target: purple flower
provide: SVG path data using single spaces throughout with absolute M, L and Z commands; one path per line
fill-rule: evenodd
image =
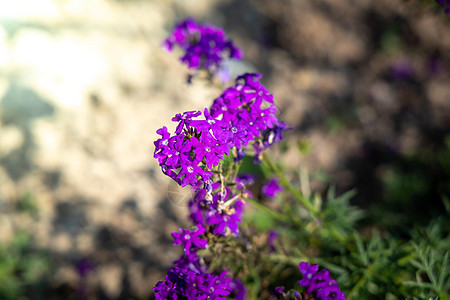
M 94 265 L 93 264 L 89 259 L 85 258 L 83 258 L 76 263 L 76 268 L 79 275 L 83 278 L 87 277 L 90 272 L 94 269 Z
M 303 274 L 303 278 L 298 282 L 299 285 L 303 287 L 307 287 L 313 283 L 313 277 L 317 272 L 320 266 L 316 265 L 312 265 L 306 262 L 302 262 L 299 264 L 299 268 L 302 274 Z
M 189 128 L 189 125 L 192 119 L 193 118 L 198 116 L 202 114 L 201 113 L 200 111 L 188 111 L 181 114 L 177 114 L 174 118 L 173 116 L 172 121 L 177 122 L 179 122 L 179 124 L 178 124 L 175 132 L 176 134 L 180 134 L 182 131 L 184 127 Z
M 275 230 L 271 230 L 269 233 L 268 237 L 267 242 L 270 248 L 270 251 L 274 252 L 276 250 L 275 247 L 275 243 L 279 236 L 279 235 Z
M 235 278 L 235 279 L 231 281 L 230 285 L 232 292 L 232 298 L 236 300 L 245 300 L 246 296 L 246 291 L 245 286 L 239 279 Z
M 241 221 L 241 217 L 243 212 L 243 202 L 240 200 L 236 200 L 235 203 L 229 206 L 228 207 L 226 203 L 221 206 L 226 206 L 225 208 L 219 210 L 215 210 L 211 211 L 207 218 L 208 224 L 215 225 L 213 230 L 213 234 L 220 235 L 226 235 L 228 228 L 233 234 L 238 234 L 239 230 L 238 231 L 238 226 Z
M 200 258 L 198 257 L 196 252 L 190 252 L 192 253 L 182 255 L 178 260 L 174 261 L 173 265 L 176 267 L 182 268 L 186 267 L 190 269 L 191 270 L 199 272 L 203 269 L 202 268 L 199 263 L 200 262 Z
M 228 141 L 229 134 L 228 125 L 222 121 L 212 117 L 207 109 L 205 109 L 205 116 L 206 120 L 194 120 L 192 119 L 201 115 L 201 111 L 189 111 L 182 114 L 177 114 L 172 120 L 179 123 L 176 128 L 175 135 L 170 136 L 165 126 L 156 132 L 162 137 L 154 142 L 155 146 L 154 156 L 158 161 L 162 169 L 163 173 L 169 176 L 182 186 L 190 185 L 194 188 L 203 184 L 200 182 L 209 180 L 212 175 L 211 169 L 215 166 L 219 164 L 219 160 L 223 159 L 223 155 L 229 153 L 230 147 Z
M 392 77 L 398 80 L 405 80 L 409 79 L 414 75 L 414 71 L 409 61 L 405 59 L 403 59 L 398 61 L 391 65 L 390 70 Z
M 183 187 L 189 184 L 193 186 L 198 182 L 198 178 L 199 176 L 203 178 L 203 180 L 207 180 L 212 174 L 211 172 L 205 171 L 201 168 L 197 166 L 198 162 L 193 162 L 189 160 L 185 159 L 187 160 L 184 160 L 182 165 L 180 166 L 181 168 L 177 177 L 181 186 Z
M 236 185 L 236 189 L 240 190 L 246 188 L 251 185 L 254 184 L 255 180 L 255 176 L 251 174 L 242 174 L 238 176 L 237 176 L 235 180 Z
M 205 69 L 214 74 L 219 69 L 225 57 L 236 59 L 241 59 L 243 55 L 241 50 L 233 44 L 231 40 L 227 38 L 222 29 L 206 24 L 197 24 L 192 18 L 188 18 L 177 24 L 170 36 L 163 42 L 163 45 L 168 51 L 172 51 L 174 46 L 177 46 L 184 50 L 184 55 L 179 59 L 191 69 Z
M 182 299 L 195 300 L 197 299 L 226 300 L 225 296 L 229 295 L 235 288 L 231 279 L 227 275 L 227 271 L 225 270 L 218 275 L 214 275 L 204 270 L 192 270 L 186 267 L 174 267 L 168 271 L 164 281 L 158 282 L 154 288 L 156 299 L 178 299 L 179 296 Z
M 271 296 L 277 298 L 277 299 L 281 299 L 283 298 L 285 294 L 284 293 L 285 287 L 283 286 L 277 286 L 279 287 L 275 287 L 275 291 L 271 294 Z
M 227 88 L 219 97 L 215 99 L 210 111 L 212 117 L 219 119 L 228 124 L 229 133 L 227 141 L 228 146 L 236 148 L 235 154 L 237 162 L 242 156 L 242 147 L 247 146 L 249 142 L 256 140 L 253 145 L 257 155 L 256 161 L 260 160 L 259 155 L 263 150 L 282 139 L 282 132 L 289 128 L 285 123 L 278 121 L 275 115 L 277 110 L 273 103 L 273 97 L 264 86 L 259 82 L 260 74 L 246 73 L 236 78 L 235 86 Z
M 207 131 L 201 133 L 200 142 L 196 137 L 191 138 L 192 143 L 193 147 L 193 151 L 196 155 L 196 159 L 200 162 L 204 158 L 208 169 L 211 169 L 213 166 L 218 165 L 220 159 L 223 159 L 223 155 L 227 154 L 227 150 L 230 150 L 224 145 L 222 145 Z
M 240 196 L 233 194 L 229 188 L 225 188 L 225 193 L 221 194 L 221 186 L 219 182 L 215 182 L 209 187 L 210 191 L 209 193 L 204 189 L 197 191 L 193 199 L 189 203 L 190 217 L 193 222 L 204 226 L 209 225 L 213 234 L 217 235 L 238 234 L 239 232 L 239 225 L 244 209 L 244 203 Z
M 277 178 L 272 178 L 262 187 L 262 191 L 265 196 L 272 198 L 276 196 L 279 193 L 283 191 L 283 189 L 280 185 Z
M 297 283 L 302 287 L 306 288 L 306 293 L 311 294 L 315 293 L 316 299 L 329 300 L 345 300 L 345 294 L 341 292 L 335 280 L 332 279 L 329 275 L 329 271 L 325 269 L 318 271 L 319 267 L 318 265 L 312 265 L 306 262 L 302 262 L 299 264 L 299 268 L 304 277 Z
M 172 235 L 174 239 L 173 245 L 183 245 L 184 251 L 188 256 L 192 251 L 196 251 L 195 247 L 202 248 L 207 248 L 207 240 L 201 239 L 200 236 L 205 232 L 205 228 L 201 224 L 197 224 L 196 230 L 192 231 L 185 229 L 179 228 L 180 232 L 173 232 Z
M 263 132 L 263 138 L 257 142 L 253 144 L 254 149 L 256 154 L 254 159 L 255 163 L 259 163 L 262 159 L 261 154 L 264 150 L 270 147 L 274 144 L 282 140 L 283 136 L 283 131 L 287 130 L 292 128 L 283 122 L 277 121 L 272 128 L 270 128 Z

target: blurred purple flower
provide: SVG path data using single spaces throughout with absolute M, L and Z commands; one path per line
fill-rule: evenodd
M 272 292 L 271 296 L 278 299 L 282 299 L 283 296 L 284 298 L 284 293 L 285 287 L 283 286 L 277 286 L 279 287 L 275 287 L 275 289 L 273 293 Z
M 283 191 L 283 189 L 280 185 L 277 178 L 272 178 L 262 187 L 262 191 L 265 196 L 272 198 L 276 196 L 279 193 Z
M 306 262 L 302 262 L 299 264 L 299 268 L 304 277 L 298 282 L 299 286 L 306 288 L 306 293 L 311 294 L 315 293 L 316 296 L 315 299 L 328 300 L 346 300 L 345 295 L 339 288 L 335 280 L 332 279 L 329 275 L 329 271 L 325 269 L 318 271 L 320 266 L 316 265 L 312 265 Z
M 413 67 L 409 61 L 405 59 L 401 59 L 391 65 L 390 70 L 391 75 L 394 79 L 401 80 L 405 80 L 409 79 L 413 77 L 414 73 Z
M 269 246 L 271 251 L 275 251 L 275 243 L 279 236 L 279 235 L 275 230 L 271 230 L 269 233 L 268 237 L 267 242 Z
M 76 265 L 76 269 L 79 275 L 83 278 L 87 277 L 90 272 L 94 269 L 94 264 L 87 258 L 83 258 L 77 262 Z
M 198 24 L 192 18 L 187 18 L 176 25 L 175 29 L 163 43 L 163 45 L 168 51 L 172 51 L 175 45 L 184 50 L 184 55 L 179 59 L 191 69 L 206 69 L 213 73 L 217 71 L 220 67 L 224 58 L 227 56 L 234 59 L 242 59 L 243 54 L 241 49 L 234 45 L 232 41 L 227 38 L 223 30 L 208 24 Z

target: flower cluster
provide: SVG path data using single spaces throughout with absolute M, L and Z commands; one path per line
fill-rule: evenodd
M 226 300 L 225 296 L 229 295 L 235 289 L 231 278 L 227 277 L 227 271 L 224 271 L 218 275 L 214 275 L 210 273 L 193 270 L 186 266 L 184 267 L 175 267 L 169 270 L 164 281 L 159 281 L 153 289 L 157 300 L 172 299 L 187 299 L 189 300 L 206 299 Z
M 328 300 L 345 300 L 345 294 L 341 292 L 335 280 L 330 277 L 328 270 L 324 269 L 323 268 L 320 272 L 318 271 L 319 265 L 312 265 L 306 262 L 302 262 L 299 264 L 299 268 L 304 277 L 297 283 L 301 286 L 305 288 L 307 294 L 311 294 L 315 293 L 317 299 Z
M 446 14 L 450 15 L 450 0 L 436 0 L 438 4 L 439 4 L 444 7 L 444 9 L 446 13 Z
M 225 300 L 225 297 L 231 293 L 235 294 L 235 299 L 245 299 L 245 290 L 237 279 L 233 280 L 227 275 L 227 270 L 222 271 L 219 275 L 215 275 L 209 272 L 197 254 L 197 251 L 202 248 L 207 248 L 208 244 L 207 240 L 201 237 L 205 235 L 205 229 L 202 225 L 198 224 L 195 230 L 179 229 L 180 232 L 173 232 L 174 241 L 173 245 L 182 245 L 184 249 L 184 253 L 179 259 L 174 262 L 174 266 L 168 271 L 164 281 L 159 281 L 154 288 L 156 299 L 183 299 L 193 300 L 198 299 L 221 299 Z
M 319 271 L 319 265 L 312 265 L 306 262 L 302 262 L 299 264 L 299 268 L 304 277 L 297 283 L 305 289 L 303 293 L 304 297 L 302 298 L 298 292 L 294 291 L 288 293 L 284 293 L 285 287 L 281 286 L 275 288 L 275 290 L 272 294 L 272 297 L 279 299 L 288 299 L 290 293 L 297 299 L 309 299 L 332 300 L 346 300 L 345 295 L 339 288 L 335 280 L 330 277 L 328 270 L 324 269 Z
M 239 300 L 245 299 L 245 287 L 239 280 L 230 278 L 226 269 L 218 275 L 209 272 L 207 265 L 199 253 L 200 249 L 207 248 L 212 235 L 239 237 L 239 227 L 247 198 L 252 196 L 247 187 L 254 183 L 255 178 L 250 175 L 225 175 L 219 162 L 232 152 L 235 162 L 242 159 L 247 151 L 252 148 L 256 156 L 254 161 L 260 161 L 262 151 L 282 139 L 282 133 L 289 127 L 284 123 L 277 120 L 273 96 L 259 81 L 262 75 L 247 73 L 236 78 L 235 85 L 228 88 L 213 102 L 212 106 L 201 111 L 188 111 L 177 115 L 171 119 L 177 123 L 174 134 L 170 134 L 165 126 L 156 131 L 161 136 L 155 143 L 154 155 L 165 174 L 182 186 L 190 186 L 196 193 L 189 203 L 190 217 L 196 227 L 192 230 L 180 228 L 178 232 L 173 232 L 174 244 L 182 246 L 184 253 L 174 264 L 162 281 L 158 282 L 154 288 L 156 299 L 223 299 L 227 296 Z M 209 25 L 198 25 L 191 19 L 187 19 L 177 25 L 173 33 L 163 43 L 170 52 L 176 44 L 185 50 L 185 55 L 180 59 L 192 69 L 204 69 L 215 72 L 220 66 L 224 53 L 228 50 L 230 58 L 242 58 L 242 53 L 225 35 L 222 30 Z M 270 186 L 267 190 L 276 193 L 276 187 Z
M 210 180 L 213 167 L 218 165 L 219 160 L 230 153 L 230 149 L 235 148 L 236 160 L 241 159 L 245 152 L 243 148 L 248 145 L 250 141 L 254 141 L 253 146 L 257 155 L 256 160 L 260 159 L 261 152 L 282 139 L 282 132 L 289 128 L 285 123 L 278 121 L 275 115 L 277 110 L 273 103 L 273 96 L 258 80 L 262 75 L 248 73 L 237 77 L 235 86 L 227 88 L 215 101 L 210 109 L 204 109 L 203 120 L 193 119 L 202 115 L 201 111 L 190 111 L 178 114 L 171 120 L 178 123 L 175 133 L 172 137 L 165 126 L 156 132 L 162 137 L 156 141 L 154 157 L 158 160 L 163 172 L 182 186 L 190 185 L 195 187 Z
M 187 18 L 176 25 L 172 33 L 163 43 L 164 47 L 170 52 L 175 45 L 183 49 L 185 54 L 179 59 L 191 69 L 205 69 L 214 71 L 219 68 L 223 59 L 227 54 L 229 58 L 241 59 L 243 55 L 241 49 L 235 46 L 231 40 L 227 38 L 223 30 L 210 25 L 197 24 L 193 19 Z
M 199 111 L 190 111 L 178 114 L 171 120 L 177 123 L 174 135 L 170 134 L 165 126 L 156 131 L 161 136 L 155 143 L 154 157 L 158 160 L 163 172 L 182 186 L 190 185 L 196 192 L 189 204 L 191 221 L 197 226 L 195 230 L 181 229 L 173 233 L 174 245 L 182 245 L 185 254 L 177 261 L 164 280 L 158 283 L 154 289 L 158 299 L 174 298 L 182 296 L 192 299 L 220 299 L 231 292 L 233 286 L 240 287 L 240 292 L 234 292 L 236 299 L 243 298 L 242 293 L 246 292 L 238 281 L 228 286 L 223 279 L 209 273 L 205 269 L 200 267 L 197 251 L 208 246 L 207 233 L 225 236 L 239 234 L 239 227 L 245 204 L 244 200 L 252 194 L 246 188 L 255 181 L 252 176 L 239 176 L 235 178 L 231 188 L 213 173 L 220 173 L 219 161 L 233 149 L 236 161 L 240 160 L 246 152 L 245 148 L 251 141 L 257 154 L 282 138 L 282 130 L 289 128 L 274 115 L 277 110 L 273 103 L 273 97 L 258 80 L 262 76 L 258 74 L 245 74 L 236 78 L 236 84 L 223 92 L 214 102 L 210 109 L 204 109 L 203 114 Z
M 213 183 L 208 189 L 204 189 L 197 191 L 194 198 L 189 202 L 190 216 L 191 220 L 198 226 L 210 226 L 213 234 L 220 235 L 238 234 L 239 232 L 238 226 L 241 221 L 244 205 L 243 198 L 248 197 L 250 192 L 246 190 L 246 185 L 252 183 L 253 179 L 246 176 L 242 177 L 235 178 L 236 188 L 240 194 L 234 194 L 229 187 L 224 187 L 222 191 L 221 183 L 217 182 Z
M 253 147 L 257 155 L 255 160 L 259 161 L 261 152 L 275 143 L 281 140 L 283 131 L 290 128 L 285 123 L 278 120 L 275 115 L 277 110 L 273 103 L 274 101 L 273 96 L 259 81 L 262 75 L 260 74 L 247 73 L 237 77 L 235 86 L 230 87 L 223 92 L 220 97 L 216 98 L 211 108 L 211 115 L 216 118 L 220 118 L 230 125 L 231 138 L 229 142 L 237 148 L 242 157 L 242 147 L 247 146 L 249 142 L 257 139 L 253 145 Z

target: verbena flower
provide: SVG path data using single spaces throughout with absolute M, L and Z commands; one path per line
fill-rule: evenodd
M 213 73 L 219 68 L 224 58 L 242 59 L 243 55 L 241 49 L 234 45 L 232 41 L 228 39 L 223 30 L 208 24 L 198 24 L 192 18 L 187 18 L 176 25 L 173 31 L 163 43 L 163 45 L 168 51 L 172 51 L 174 46 L 178 46 L 184 51 L 184 55 L 179 59 L 191 69 L 206 69 Z
M 329 300 L 346 300 L 345 295 L 339 288 L 335 280 L 332 279 L 329 275 L 329 271 L 325 269 L 319 271 L 319 265 L 312 265 L 306 262 L 301 262 L 299 265 L 299 269 L 303 275 L 302 279 L 298 281 L 299 286 L 304 287 L 303 298 L 298 291 L 292 290 L 284 293 L 285 287 L 281 286 L 275 288 L 275 290 L 272 294 L 272 297 L 279 299 L 286 299 L 290 296 L 296 299 L 306 299 Z
M 235 85 L 224 90 L 220 96 L 214 100 L 210 110 L 212 117 L 219 119 L 229 124 L 229 137 L 227 141 L 230 147 L 237 147 L 236 156 L 239 156 L 242 147 L 246 146 L 252 141 L 258 139 L 254 144 L 257 156 L 265 149 L 282 139 L 282 132 L 290 128 L 284 123 L 279 121 L 275 115 L 277 110 L 273 103 L 274 101 L 273 95 L 258 81 L 262 76 L 261 74 L 247 73 L 237 77 Z
M 225 270 L 218 275 L 214 275 L 203 270 L 194 271 L 185 266 L 186 267 L 175 267 L 169 270 L 164 281 L 159 281 L 153 289 L 157 300 L 174 299 L 189 299 L 187 300 L 207 299 L 226 300 L 225 296 L 229 295 L 235 288 L 231 279 L 227 275 L 228 272 Z
M 269 245 L 270 251 L 274 252 L 276 250 L 275 245 L 276 241 L 278 240 L 279 236 L 278 232 L 274 230 L 271 230 L 269 233 L 267 240 L 267 244 Z
M 197 224 L 197 228 L 193 231 L 188 230 L 180 228 L 180 232 L 173 232 L 172 235 L 174 239 L 173 245 L 183 245 L 184 252 L 188 255 L 193 252 L 197 251 L 197 248 L 206 248 L 208 244 L 206 240 L 199 237 L 205 233 L 205 228 L 201 224 Z
M 170 134 L 165 126 L 156 132 L 162 137 L 154 142 L 155 146 L 154 156 L 158 161 L 163 172 L 182 186 L 190 185 L 197 186 L 211 179 L 213 167 L 218 165 L 220 160 L 233 149 L 236 162 L 242 159 L 245 152 L 243 148 L 254 140 L 253 147 L 256 154 L 255 161 L 259 161 L 261 152 L 275 143 L 281 140 L 283 131 L 290 128 L 284 123 L 279 121 L 274 114 L 277 110 L 273 103 L 273 97 L 259 81 L 261 74 L 245 74 L 237 77 L 235 86 L 227 89 L 216 99 L 210 109 L 204 109 L 203 119 L 199 118 L 203 114 L 199 111 L 188 111 L 177 115 L 171 120 L 178 123 L 174 135 Z
M 262 137 L 259 141 L 254 143 L 253 146 L 255 152 L 255 156 L 254 160 L 256 164 L 262 160 L 261 154 L 264 150 L 271 147 L 275 143 L 280 142 L 283 138 L 283 131 L 287 130 L 292 128 L 285 123 L 280 121 L 277 121 L 272 128 L 267 129 L 262 133 Z
M 329 271 L 325 269 L 318 271 L 319 267 L 318 265 L 312 265 L 306 262 L 302 262 L 299 264 L 299 268 L 304 277 L 298 282 L 299 286 L 304 287 L 307 294 L 316 294 L 316 299 L 329 300 L 345 300 L 345 295 L 339 288 L 335 280 L 332 279 L 329 275 Z
M 283 189 L 280 185 L 277 178 L 272 178 L 262 187 L 262 191 L 265 196 L 272 198 L 276 196 L 279 193 L 283 191 Z
M 209 170 L 214 166 L 217 165 L 224 155 L 229 153 L 229 148 L 226 143 L 227 133 L 227 129 L 212 127 L 205 126 L 208 122 L 215 121 L 210 118 L 208 113 L 206 120 L 191 120 L 200 116 L 202 112 L 196 111 L 189 111 L 182 114 L 178 114 L 171 120 L 178 123 L 173 137 L 169 134 L 165 126 L 156 132 L 162 137 L 154 142 L 155 148 L 154 157 L 158 160 L 163 172 L 182 186 L 190 185 L 195 187 L 201 181 L 205 182 L 213 175 Z M 221 124 L 220 120 L 217 120 L 217 124 Z
M 221 187 L 219 181 L 212 184 L 211 189 L 210 198 L 205 196 L 208 194 L 206 190 L 198 190 L 193 198 L 189 203 L 190 215 L 191 220 L 196 224 L 199 224 L 203 226 L 210 226 L 212 233 L 218 235 L 239 234 L 239 229 L 238 228 L 244 209 L 244 203 L 239 195 L 233 194 L 230 188 L 226 187 L 224 190 L 224 194 L 221 193 Z
M 239 279 L 235 278 L 236 279 L 233 279 L 230 285 L 230 286 L 232 289 L 231 297 L 236 300 L 245 300 L 246 298 L 246 290 L 244 285 Z
M 277 299 L 281 299 L 283 298 L 285 294 L 284 293 L 285 287 L 283 286 L 278 286 L 277 288 L 276 286 L 274 292 L 272 292 L 271 296 L 277 298 Z

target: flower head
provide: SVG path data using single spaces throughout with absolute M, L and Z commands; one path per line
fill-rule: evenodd
M 280 185 L 277 178 L 272 178 L 262 187 L 262 191 L 265 196 L 272 198 L 276 196 L 279 193 L 283 191 L 283 189 Z
M 222 62 L 225 57 L 236 59 L 241 59 L 243 55 L 241 49 L 234 45 L 232 41 L 227 38 L 223 30 L 208 24 L 198 24 L 192 18 L 187 18 L 176 25 L 173 31 L 163 43 L 163 45 L 168 51 L 172 51 L 175 45 L 184 50 L 184 55 L 179 59 L 191 69 L 206 69 L 213 73 L 221 67 Z
M 225 296 L 229 295 L 236 287 L 228 276 L 226 269 L 218 275 L 215 275 L 204 270 L 193 270 L 186 267 L 174 267 L 168 271 L 164 281 L 158 282 L 154 288 L 156 299 L 178 299 L 179 296 L 182 299 L 195 300 L 199 299 L 226 300 Z
M 197 224 L 197 228 L 193 231 L 185 229 L 179 228 L 180 232 L 173 232 L 172 235 L 174 239 L 173 245 L 183 245 L 184 251 L 187 256 L 198 249 L 196 248 L 207 248 L 207 240 L 200 238 L 201 235 L 205 232 L 205 228 L 201 224 Z
M 345 300 L 345 294 L 341 292 L 335 280 L 332 279 L 329 275 L 329 271 L 325 269 L 318 271 L 320 266 L 316 265 L 312 265 L 306 262 L 302 262 L 299 264 L 299 268 L 304 277 L 297 283 L 301 286 L 305 288 L 307 294 L 311 294 L 315 293 L 316 299 L 329 300 Z

